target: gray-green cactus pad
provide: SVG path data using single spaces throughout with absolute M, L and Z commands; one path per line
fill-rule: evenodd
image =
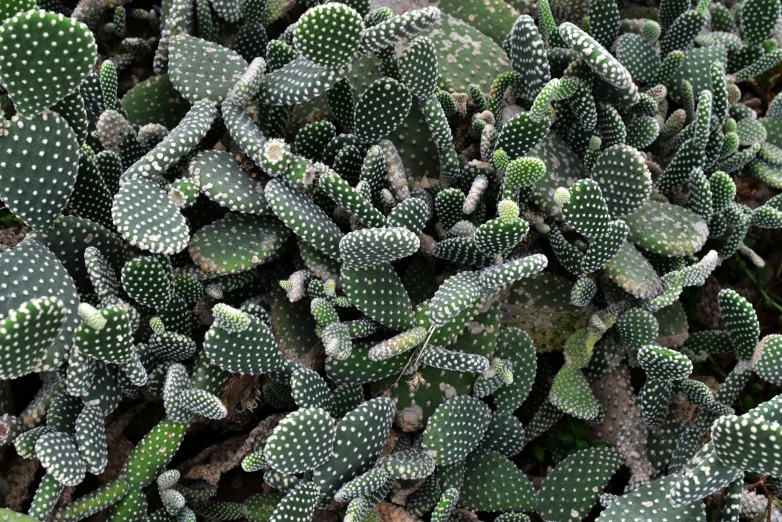
M 479 449 L 470 454 L 465 463 L 464 485 L 461 491 L 460 505 L 476 511 L 526 511 L 534 509 L 536 504 L 535 491 L 532 484 L 515 464 L 499 453 L 495 451 Z
M 317 468 L 327 460 L 331 453 L 335 438 L 335 430 L 333 420 L 325 410 L 317 408 L 308 408 L 295 411 L 280 422 L 266 442 L 264 450 L 268 464 L 273 468 L 284 473 L 299 473 Z
M 453 399 L 439 406 L 429 420 L 422 444 L 438 465 L 444 465 L 451 464 L 464 459 L 480 442 L 489 424 L 490 418 L 489 411 L 486 405 L 476 397 L 462 396 Z

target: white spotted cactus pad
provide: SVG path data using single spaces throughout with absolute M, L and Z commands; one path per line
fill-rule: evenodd
M 305 57 L 315 64 L 332 69 L 343 67 L 352 62 L 361 42 L 361 35 L 364 29 L 364 24 L 360 15 L 352 8 L 342 3 L 328 3 L 323 5 L 319 5 L 307 11 L 297 23 L 294 38 L 296 49 Z
M 73 436 L 59 431 L 54 431 L 42 435 L 35 444 L 35 452 L 43 467 L 60 483 L 67 486 L 76 486 L 84 479 L 86 471 L 86 464 L 80 454 Z
M 212 200 L 229 210 L 252 214 L 263 214 L 268 207 L 260 180 L 253 179 L 240 168 L 232 154 L 225 152 L 210 150 L 199 153 L 193 160 L 190 166 L 190 170 L 200 191 Z
M 392 78 L 382 78 L 369 85 L 359 99 L 355 109 L 355 135 L 364 143 L 373 142 L 385 137 L 396 129 L 407 116 L 412 104 L 412 97 L 408 88 L 402 83 Z
M 478 449 L 470 454 L 465 462 L 464 477 L 464 485 L 461 489 L 460 505 L 478 511 L 526 511 L 534 509 L 536 504 L 535 491 L 532 484 L 515 464 L 496 451 Z
M 389 228 L 385 229 L 366 229 L 353 232 L 344 236 L 340 241 L 340 256 L 346 268 L 362 268 L 375 266 L 395 261 L 408 256 L 417 251 L 420 245 L 419 239 L 416 235 L 405 228 Z
M 75 19 L 42 10 L 31 10 L 8 18 L 0 27 L 0 53 L 3 57 L 0 67 L 0 81 L 4 85 L 20 114 L 32 116 L 53 105 L 70 94 L 91 71 L 96 59 L 96 43 L 88 27 Z M 25 53 L 16 52 L 18 48 L 28 49 Z
M 267 325 L 261 320 L 242 311 L 235 309 L 224 314 L 218 312 L 215 316 L 216 320 L 207 333 L 204 339 L 204 348 L 211 361 L 219 367 L 228 371 L 246 374 L 255 374 L 266 373 L 280 368 L 283 361 L 277 343 Z
M 7 379 L 15 378 L 32 372 L 37 366 L 43 357 L 47 348 L 53 343 L 63 327 L 66 317 L 66 311 L 62 301 L 56 298 L 40 297 L 24 303 L 17 309 L 11 310 L 0 319 L 0 377 Z
M 217 44 L 183 34 L 174 37 L 169 44 L 169 75 L 172 84 L 183 97 L 192 103 L 203 100 L 210 100 L 216 102 L 222 102 L 227 96 L 229 91 L 240 79 L 248 66 L 244 59 L 236 53 Z
M 485 404 L 477 398 L 466 396 L 462 396 L 451 400 L 439 406 L 428 422 L 422 444 L 438 465 L 444 465 L 453 464 L 462 460 L 476 447 L 481 440 L 489 424 L 490 418 L 489 412 Z
M 724 464 L 733 468 L 763 474 L 778 474 L 782 468 L 776 456 L 782 434 L 782 425 L 758 416 L 754 416 L 750 413 L 742 416 L 726 415 L 719 418 L 712 427 L 712 442 L 717 459 Z
M 643 486 L 617 499 L 596 519 L 601 522 L 628 522 L 640 519 L 655 522 L 672 522 L 678 520 L 684 520 L 696 522 L 705 522 L 706 515 L 701 501 L 691 503 L 676 507 L 671 506 L 667 498 L 671 485 L 676 481 L 676 477 L 665 477 Z
M 536 509 L 547 522 L 565 521 L 583 518 L 591 509 L 596 502 L 600 493 L 623 462 L 618 451 L 612 448 L 590 448 L 578 452 L 561 461 L 554 470 L 547 475 L 538 493 L 538 504 Z
M 333 418 L 324 410 L 319 408 L 305 408 L 296 411 L 281 421 L 268 439 L 264 448 L 267 463 L 274 469 L 284 473 L 299 473 L 315 469 L 330 457 L 336 434 Z

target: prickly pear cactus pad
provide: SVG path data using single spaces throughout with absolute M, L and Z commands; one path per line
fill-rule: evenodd
M 0 79 L 20 114 L 27 116 L 33 116 L 64 98 L 76 88 L 91 70 L 96 58 L 96 44 L 92 33 L 87 26 L 73 18 L 42 10 L 32 10 L 17 14 L 7 19 L 0 27 L 0 52 L 3 58 L 0 64 Z M 17 49 L 26 49 L 23 54 Z
M 296 411 L 281 421 L 267 441 L 264 450 L 267 463 L 273 468 L 281 472 L 293 474 L 315 469 L 326 461 L 331 453 L 336 434 L 333 419 L 325 410 L 317 408 L 304 408 Z

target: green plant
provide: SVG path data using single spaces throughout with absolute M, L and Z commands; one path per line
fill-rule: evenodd
M 726 487 L 722 511 L 738 516 L 744 472 L 780 476 L 778 397 L 734 414 L 733 405 L 750 378 L 780 386 L 782 344 L 776 335 L 763 336 L 753 305 L 733 290 L 722 290 L 718 299 L 725 330 L 691 332 L 682 300 L 725 260 L 738 255 L 762 265 L 746 237 L 750 227 L 782 228 L 780 195 L 753 209 L 736 201 L 738 176 L 750 176 L 782 188 L 782 105 L 775 100 L 762 120 L 741 99 L 741 83 L 777 65 L 782 55 L 769 40 L 780 9 L 777 0 L 746 0 L 733 10 L 714 2 L 661 1 L 657 20 L 622 20 L 615 2 L 596 0 L 586 10 L 539 3 L 538 22 L 500 0 L 462 6 L 449 1 L 399 14 L 358 1 L 308 3 L 303 12 L 279 1 L 168 0 L 147 10 L 95 0 L 82 0 L 69 17 L 57 2 L 19 1 L 0 9 L 0 93 L 5 117 L 0 143 L 0 193 L 8 212 L 32 230 L 24 242 L 0 254 L 0 379 L 11 380 L 39 371 L 49 379 L 36 399 L 3 435 L 23 458 L 37 458 L 45 470 L 28 514 L 39 520 L 76 521 L 110 508 L 110 521 L 238 519 L 305 522 L 335 501 L 347 521 L 369 522 L 400 501 L 411 515 L 445 522 L 463 510 L 501 512 L 497 520 L 522 522 L 533 511 L 547 521 L 582 519 L 600 502 L 599 520 L 705 520 L 702 499 Z M 238 502 L 221 501 L 217 488 L 167 468 L 194 423 L 218 422 L 236 413 L 223 389 L 232 374 L 249 375 L 268 415 L 231 462 L 273 489 Z M 105 422 L 123 400 L 162 402 L 162 417 L 134 447 L 117 478 L 60 506 L 62 492 L 110 465 Z M 696 365 L 722 352 L 738 361 L 714 393 Z M 151 62 L 155 75 L 121 94 L 126 61 Z M 629 471 L 625 495 L 602 494 L 623 463 Z M 537 490 L 519 465 L 530 456 L 543 483 Z M 694 420 L 685 423 L 682 404 L 699 408 Z M 561 11 L 586 15 L 556 26 Z M 0 518 L 26 517 L 0 509 Z M 148 501 L 163 507 L 148 515 Z

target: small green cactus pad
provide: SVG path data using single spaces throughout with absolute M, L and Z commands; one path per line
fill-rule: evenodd
M 616 325 L 619 337 L 619 341 L 623 346 L 632 350 L 638 350 L 647 345 L 652 344 L 658 335 L 658 323 L 654 316 L 649 312 L 640 308 L 636 308 L 627 311 L 621 316 Z
M 355 111 L 355 135 L 364 143 L 372 142 L 383 138 L 395 130 L 407 116 L 412 105 L 412 96 L 405 85 L 391 78 L 380 78 L 369 85 L 359 98 Z
M 428 204 L 420 198 L 410 198 L 400 203 L 394 207 L 388 217 L 388 224 L 394 227 L 402 227 L 406 228 L 418 236 L 424 229 L 431 216 L 431 210 Z
M 211 500 L 197 504 L 195 508 L 198 514 L 212 520 L 239 520 L 244 516 L 243 509 L 243 504 L 236 502 L 227 502 Z
M 217 102 L 222 102 L 248 67 L 247 62 L 237 53 L 214 43 L 184 34 L 172 37 L 169 45 L 170 53 L 169 75 L 171 83 L 184 98 L 192 103 L 205 99 Z
M 66 486 L 76 486 L 84 479 L 86 471 L 86 465 L 79 452 L 74 439 L 71 435 L 60 432 L 51 432 L 42 435 L 37 441 L 35 447 L 36 455 L 42 465 L 57 481 Z
M 734 349 L 740 359 L 749 359 L 753 357 L 760 333 L 760 326 L 754 308 L 746 299 L 731 289 L 724 289 L 718 295 L 721 315 Z
M 684 93 L 683 81 L 689 81 L 694 93 L 700 93 L 704 90 L 712 90 L 710 67 L 714 62 L 727 63 L 727 51 L 723 46 L 717 45 L 716 46 L 702 47 L 691 49 L 684 53 L 684 59 L 667 84 L 671 97 L 676 101 L 681 101 Z
M 329 171 L 321 176 L 319 182 L 320 186 L 332 200 L 353 215 L 360 221 L 368 226 L 381 228 L 387 226 L 387 222 L 384 216 L 366 199 L 353 188 L 348 182 L 333 171 Z M 355 151 L 356 158 L 360 157 L 360 152 L 354 146 L 346 146 L 338 155 L 334 167 L 338 168 L 338 162 L 343 158 L 347 156 L 343 155 L 349 150 Z
M 434 326 L 442 326 L 449 322 L 462 312 L 473 306 L 482 295 L 482 289 L 478 272 L 461 272 L 445 280 L 444 284 L 439 287 L 429 306 L 429 319 Z
M 286 417 L 279 423 L 267 440 L 264 450 L 267 462 L 271 467 L 281 472 L 293 474 L 315 469 L 326 461 L 331 454 L 335 437 L 335 432 L 333 420 L 325 410 L 318 408 L 306 408 L 297 410 Z
M 390 455 L 379 460 L 377 466 L 386 471 L 389 476 L 401 480 L 413 480 L 426 477 L 432 473 L 435 469 L 435 462 L 429 454 L 420 447 L 416 446 L 405 450 L 395 452 Z
M 336 405 L 335 410 L 335 416 L 342 419 L 348 413 L 359 406 L 364 402 L 364 396 L 363 387 L 359 385 L 348 384 L 335 387 L 333 392 Z
M 289 493 L 279 502 L 268 520 L 271 522 L 306 522 L 310 521 L 320 495 L 320 491 L 315 485 L 310 482 L 302 481 Z M 253 520 L 263 520 L 260 518 L 253 518 Z
M 97 475 L 102 473 L 108 462 L 108 449 L 104 425 L 105 421 L 104 413 L 99 407 L 85 404 L 75 423 L 75 436 L 79 451 L 90 473 Z
M 782 361 L 782 337 L 776 334 L 772 334 L 764 337 L 760 342 L 757 349 L 760 355 L 755 365 L 754 370 L 761 378 L 773 384 L 779 385 L 782 381 L 782 368 L 780 368 L 780 361 Z
M 423 448 L 429 453 L 438 465 L 448 465 L 464 459 L 479 443 L 483 437 L 490 422 L 490 414 L 487 406 L 477 398 L 469 396 L 459 396 L 438 406 L 434 413 L 429 419 L 422 443 Z
M 355 231 L 344 236 L 340 242 L 340 255 L 343 261 L 343 266 L 351 269 L 372 267 L 394 261 L 411 255 L 417 251 L 420 245 L 418 237 L 412 232 L 404 228 L 373 228 Z
M 493 393 L 494 403 L 501 414 L 511 415 L 524 401 L 532 388 L 536 373 L 537 364 L 534 345 L 531 337 L 521 328 L 508 327 L 502 329 L 498 337 L 495 356 L 511 362 L 513 366 L 513 382 L 502 386 Z
M 712 441 L 717 459 L 726 465 L 739 470 L 745 470 L 752 473 L 771 474 L 779 474 L 782 467 L 775 456 L 779 454 L 780 439 L 782 435 L 782 426 L 776 422 L 767 420 L 761 416 L 754 416 L 750 413 L 742 416 L 726 415 L 717 419 L 712 426 Z
M 313 99 L 324 93 L 342 77 L 343 69 L 335 70 L 322 67 L 303 57 L 299 57 L 280 68 L 265 76 L 262 80 L 259 98 L 263 103 L 276 106 L 285 106 L 296 105 Z
M 674 484 L 668 497 L 672 506 L 677 507 L 682 505 L 695 503 L 729 485 L 735 480 L 743 477 L 743 470 L 724 465 L 716 456 L 711 443 L 707 443 L 693 458 L 684 470 L 679 481 Z
M 188 427 L 188 423 L 178 422 L 165 419 L 149 432 L 135 448 L 126 461 L 122 474 L 130 486 L 134 488 L 140 488 L 145 487 L 154 481 L 157 476 L 170 461 L 180 444 Z
M 652 45 L 640 35 L 632 33 L 625 33 L 616 41 L 616 55 L 619 62 L 625 67 L 632 77 L 635 80 L 642 84 L 650 82 L 654 77 L 661 65 L 660 58 Z
M 692 254 L 700 250 L 708 237 L 708 228 L 698 215 L 688 209 L 667 203 L 655 201 L 647 201 L 640 209 L 625 219 L 630 229 L 629 239 L 645 250 L 668 256 L 680 256 Z
M 42 479 L 37 489 L 28 513 L 40 520 L 48 520 L 55 508 L 65 487 L 52 474 L 46 473 Z
M 548 135 L 550 125 L 550 121 L 544 117 L 539 121 L 535 121 L 530 117 L 530 113 L 522 113 L 515 116 L 504 125 L 495 145 L 495 150 L 501 150 L 505 151 L 510 161 L 512 161 L 527 154 Z
M 129 364 L 137 357 L 133 349 L 133 340 L 130 317 L 123 307 L 119 305 L 111 305 L 98 310 L 83 302 L 79 309 L 84 321 L 76 332 L 74 340 L 75 346 L 83 353 L 90 356 L 108 363 L 124 365 Z
M 435 7 L 427 7 L 422 9 L 407 12 L 400 16 L 393 17 L 371 27 L 362 34 L 362 46 L 365 50 L 375 53 L 394 45 L 400 40 L 412 37 L 438 20 L 441 12 Z
M 136 85 L 122 97 L 122 106 L 128 116 L 128 120 L 131 124 L 144 125 L 151 123 L 161 124 L 168 129 L 174 129 L 188 112 L 190 105 L 177 91 L 171 83 L 168 73 L 151 77 Z
M 47 413 L 47 426 L 51 427 L 62 432 L 69 432 L 73 431 L 79 413 L 82 407 L 78 398 L 65 394 L 60 394 L 52 400 Z
M 147 513 L 147 502 L 146 497 L 142 490 L 137 488 L 129 491 L 116 505 L 113 509 L 107 522 L 145 522 Z
M 570 196 L 568 201 L 562 205 L 567 222 L 583 235 L 589 238 L 595 238 L 609 234 L 611 217 L 599 184 L 595 181 L 590 179 L 580 180 L 570 187 Z
M 562 411 L 584 420 L 592 420 L 599 416 L 601 409 L 600 405 L 595 398 L 584 375 L 580 369 L 568 366 L 564 366 L 557 374 L 552 384 L 549 400 Z
M 0 23 L 1 23 L 17 14 L 25 12 L 36 8 L 36 2 L 33 0 L 10 0 L 1 6 L 0 7 Z
M 169 255 L 179 252 L 186 247 L 189 239 L 189 230 L 185 219 L 163 189 L 149 179 L 138 177 L 124 183 L 115 197 L 112 208 L 112 214 L 115 226 L 122 237 L 133 245 L 153 253 L 161 253 Z
M 14 439 L 13 444 L 18 455 L 26 459 L 31 459 L 36 458 L 35 449 L 35 445 L 40 437 L 47 433 L 52 433 L 56 431 L 56 429 L 50 426 L 38 426 L 20 434 Z
M 484 356 L 476 354 L 467 354 L 443 348 L 429 344 L 423 351 L 420 357 L 420 362 L 438 369 L 460 372 L 477 373 L 481 373 L 487 369 L 489 365 L 489 361 Z
M 582 450 L 568 457 L 557 465 L 555 469 L 548 473 L 538 493 L 538 504 L 536 510 L 547 522 L 562 522 L 583 518 L 592 508 L 597 501 L 600 493 L 623 462 L 622 456 L 616 449 L 608 447 L 596 447 Z
M 778 2 L 767 0 L 748 0 L 743 6 L 741 11 L 742 29 L 742 35 L 748 45 L 754 45 L 761 44 L 769 36 L 774 25 L 774 21 L 779 17 L 780 11 L 780 6 Z
M 420 100 L 427 100 L 434 94 L 437 81 L 437 57 L 435 48 L 432 42 L 428 37 L 423 36 L 415 39 L 406 47 L 398 61 L 400 75 L 414 96 Z
M 597 522 L 633 522 L 639 519 L 651 522 L 673 522 L 677 521 L 700 522 L 706 522 L 704 505 L 700 500 L 696 502 L 677 507 L 670 506 L 667 497 L 672 486 L 680 477 L 674 476 L 659 479 L 649 484 L 644 485 L 618 498 L 597 518 Z M 663 505 L 665 509 L 658 507 Z
M 302 239 L 319 250 L 335 259 L 339 260 L 339 243 L 343 235 L 334 222 L 309 198 L 294 188 L 277 179 L 273 179 L 267 184 L 265 192 L 267 200 L 275 214 Z
M 477 229 L 474 238 L 475 246 L 482 252 L 490 257 L 498 256 L 502 258 L 506 257 L 509 252 L 514 249 L 526 235 L 529 229 L 529 223 L 523 219 L 516 218 L 509 221 L 504 221 L 501 217 L 486 222 Z
M 425 341 L 427 332 L 425 328 L 418 326 L 379 343 L 373 346 L 370 350 L 368 355 L 370 360 L 377 361 L 388 359 L 409 351 L 421 344 Z
M 237 213 L 229 215 L 202 228 L 191 238 L 188 252 L 195 263 L 204 271 L 211 274 L 231 274 L 245 271 L 274 259 L 281 247 L 290 236 L 289 230 L 275 216 L 257 216 Z
M 87 247 L 84 252 L 84 263 L 95 294 L 102 299 L 116 297 L 119 293 L 119 283 L 115 275 L 115 271 L 113 267 L 97 248 L 93 247 Z
M 170 272 L 155 257 L 140 257 L 126 263 L 122 270 L 122 282 L 124 290 L 137 302 L 154 309 L 161 309 L 165 307 L 173 295 L 173 290 Z
M 368 268 L 342 268 L 341 275 L 344 291 L 351 303 L 372 319 L 390 328 L 397 330 L 404 330 L 412 326 L 413 318 L 413 312 L 409 297 L 400 279 L 390 264 L 381 264 Z
M 333 414 L 336 407 L 333 394 L 329 389 L 325 381 L 315 371 L 302 367 L 296 369 L 292 374 L 290 383 L 292 396 L 297 405 L 301 408 L 318 408 L 323 409 Z
M 303 56 L 319 66 L 332 69 L 343 67 L 351 63 L 361 41 L 361 34 L 364 29 L 364 24 L 362 18 L 353 8 L 341 3 L 329 3 L 316 6 L 306 11 L 297 23 L 294 38 L 296 48 Z
M 648 345 L 639 350 L 637 357 L 640 364 L 646 372 L 649 379 L 653 379 L 657 381 L 672 381 L 686 378 L 692 371 L 692 363 L 685 355 L 670 349 L 652 345 Z
M 78 170 L 79 150 L 76 136 L 64 118 L 48 110 L 28 118 L 18 115 L 9 120 L 4 120 L 4 126 L 0 131 L 0 167 L 0 196 L 11 211 L 35 231 L 44 233 L 51 227 L 66 205 L 75 185 Z M 58 173 L 54 177 L 44 173 Z M 11 142 L 21 144 L 11 147 Z
M 367 471 L 374 463 L 386 441 L 393 422 L 395 409 L 392 399 L 379 397 L 362 404 L 349 413 L 337 424 L 333 450 L 329 458 L 314 470 L 313 481 L 325 496 L 332 496 L 347 482 Z
M 652 187 L 651 175 L 643 159 L 636 149 L 622 145 L 615 145 L 605 150 L 598 158 L 592 168 L 591 178 L 598 183 L 612 217 L 616 218 L 628 215 L 638 210 L 651 193 Z
M 645 299 L 651 298 L 659 294 L 662 289 L 662 282 L 653 267 L 631 242 L 625 241 L 615 257 L 606 264 L 606 270 L 610 278 L 624 290 L 638 298 Z
M 323 153 L 327 144 L 336 136 L 336 130 L 333 124 L 328 121 L 316 121 L 305 126 L 296 134 L 295 145 L 295 150 L 297 154 L 313 161 L 321 161 L 323 157 Z M 336 85 L 340 85 L 347 80 L 343 80 Z M 336 90 L 335 85 L 329 92 Z M 351 115 L 353 109 L 351 108 Z
M 595 74 L 609 84 L 618 88 L 628 88 L 628 93 L 634 93 L 637 100 L 638 95 L 637 90 L 629 87 L 632 83 L 632 79 L 629 73 L 619 61 L 615 58 L 600 44 L 578 27 L 571 23 L 567 22 L 559 26 L 559 32 L 564 41 L 573 49 L 583 54 L 587 63 Z
M 465 463 L 464 485 L 461 490 L 460 506 L 477 511 L 526 511 L 533 510 L 536 504 L 535 491 L 532 484 L 520 469 L 509 460 L 498 452 L 494 451 L 479 449 L 469 455 Z
M 507 52 L 514 70 L 520 73 L 524 79 L 519 87 L 523 97 L 532 101 L 551 77 L 549 64 L 543 42 L 533 19 L 528 15 L 522 15 L 516 19 L 507 37 L 506 44 Z
M 200 152 L 194 159 L 189 167 L 202 193 L 221 206 L 233 211 L 251 214 L 263 214 L 268 207 L 260 181 L 252 178 L 240 168 L 233 155 L 227 152 L 212 150 Z
M 149 348 L 156 358 L 164 362 L 185 360 L 194 354 L 197 348 L 195 341 L 188 337 L 173 331 L 165 331 L 161 333 L 157 333 L 150 337 L 149 342 Z
M 384 488 L 389 480 L 388 474 L 381 468 L 376 467 L 347 483 L 341 488 L 337 492 L 334 496 L 335 500 L 339 502 L 348 502 L 357 497 L 365 497 Z
M 236 372 L 244 374 L 255 374 L 266 373 L 279 369 L 283 361 L 276 342 L 272 334 L 262 320 L 243 312 L 238 312 L 250 320 L 245 330 L 230 332 L 217 323 L 213 324 L 204 339 L 204 347 L 209 358 L 219 367 L 231 372 Z
M 9 310 L 5 316 L 0 316 L 0 378 L 7 379 L 13 379 L 32 372 L 40 363 L 47 350 L 57 338 L 67 318 L 67 309 L 59 298 L 39 297 L 26 302 L 16 309 Z
M 0 51 L 4 57 L 0 69 L 0 80 L 8 92 L 18 112 L 23 115 L 32 116 L 53 105 L 71 93 L 90 72 L 95 62 L 97 53 L 95 41 L 91 32 L 87 26 L 73 18 L 41 10 L 33 10 L 11 16 L 0 27 Z M 29 51 L 23 54 L 12 51 L 19 44 Z M 68 58 L 67 64 L 60 59 L 66 51 Z

